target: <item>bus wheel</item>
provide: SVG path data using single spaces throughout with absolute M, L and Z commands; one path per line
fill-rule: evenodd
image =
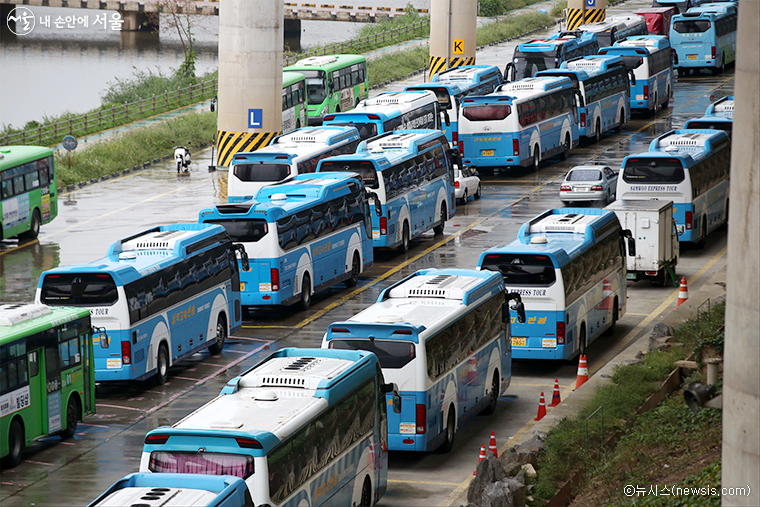
M 157 371 L 154 377 L 155 381 L 159 386 L 165 384 L 168 379 L 169 355 L 167 347 L 164 341 L 159 346 L 157 361 Z
M 606 335 L 613 335 L 616 327 L 616 324 L 619 319 L 618 306 L 619 301 L 617 295 L 614 299 L 611 326 L 603 333 Z
M 307 273 L 305 273 L 302 280 L 301 296 L 300 307 L 303 310 L 309 310 L 311 303 L 311 290 L 310 275 Z
M 214 342 L 208 348 L 210 354 L 215 355 L 221 353 L 227 336 L 227 328 L 225 315 L 221 313 L 218 318 L 216 326 L 216 338 Z
M 371 487 L 371 483 L 369 477 L 366 477 L 363 484 L 360 502 L 360 507 L 370 507 L 372 502 Z
M 622 132 L 622 128 L 625 121 L 625 113 L 624 109 L 621 109 L 620 112 L 619 118 L 619 122 L 618 126 L 614 128 L 614 133 L 618 133 Z
M 299 118 L 296 122 L 295 127 L 295 129 L 300 129 L 301 127 L 300 120 Z
M 74 436 L 76 430 L 80 412 L 79 408 L 79 404 L 77 400 L 74 396 L 71 396 L 68 402 L 66 414 L 66 420 L 67 428 L 59 434 L 62 439 L 68 439 Z
M 35 209 L 32 216 L 31 225 L 29 231 L 21 234 L 20 237 L 27 239 L 36 239 L 38 236 L 40 230 L 41 222 L 40 214 L 39 210 Z
M 359 279 L 361 268 L 360 260 L 358 252 L 354 252 L 352 263 L 351 272 L 350 278 L 346 282 L 347 286 L 351 287 L 355 287 L 357 284 Z
M 4 459 L 6 464 L 9 468 L 17 466 L 22 460 L 22 454 L 24 447 L 24 431 L 22 426 L 18 419 L 14 419 L 9 429 L 8 442 L 9 453 Z
M 447 424 L 445 432 L 445 438 L 444 442 L 441 446 L 440 449 L 442 453 L 449 453 L 453 449 L 455 436 L 456 426 L 454 409 L 454 405 L 451 405 L 448 412 L 447 419 Z
M 482 412 L 483 414 L 488 415 L 495 413 L 498 398 L 499 394 L 499 375 L 497 369 L 494 373 L 492 381 L 491 391 L 489 399 L 489 403 Z
M 667 108 L 669 105 L 671 94 L 670 88 L 668 87 L 666 91 L 666 98 L 662 106 L 663 109 Z
M 696 247 L 699 249 L 704 249 L 706 245 L 707 236 L 706 221 L 706 217 L 702 217 L 701 225 L 700 229 L 701 231 L 701 239 L 696 243 Z
M 560 156 L 561 160 L 565 161 L 568 159 L 571 146 L 570 138 L 569 134 L 566 134 L 563 149 L 563 151 Z
M 534 172 L 537 172 L 539 169 L 540 160 L 539 157 L 539 150 L 537 144 L 535 147 L 534 145 L 533 156 L 533 164 Z
M 579 340 L 579 347 L 580 355 L 585 355 L 586 353 L 587 344 L 586 327 L 584 322 L 580 327 Z
M 442 203 L 441 207 L 440 222 L 441 223 L 433 228 L 434 234 L 439 235 L 443 233 L 445 225 L 447 218 L 447 208 L 445 203 Z
M 404 254 L 409 251 L 410 235 L 409 226 L 407 221 L 404 221 L 402 233 L 402 242 L 398 248 L 399 252 Z
M 594 142 L 597 143 L 600 141 L 601 137 L 601 125 L 600 120 L 597 119 L 595 127 Z

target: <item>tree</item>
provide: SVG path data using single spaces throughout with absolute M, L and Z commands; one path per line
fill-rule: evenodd
M 194 3 L 184 0 L 158 0 L 158 12 L 152 14 L 152 22 L 157 28 L 160 14 L 166 15 L 164 21 L 164 28 L 170 30 L 175 30 L 179 38 L 182 45 L 184 55 L 184 59 L 178 70 L 181 75 L 193 79 L 195 75 L 197 56 L 195 52 L 195 38 L 192 30 L 193 26 L 192 18 L 195 7 Z

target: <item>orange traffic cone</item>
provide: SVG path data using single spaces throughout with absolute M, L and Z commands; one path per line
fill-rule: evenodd
M 676 309 L 689 298 L 688 292 L 687 281 L 685 277 L 682 277 L 679 290 L 677 304 Z
M 581 355 L 579 360 L 579 364 L 575 389 L 577 389 L 585 383 L 588 379 L 588 370 L 586 357 L 585 355 Z
M 551 407 L 555 407 L 560 404 L 561 400 L 559 387 L 558 383 L 558 379 L 555 379 L 555 384 L 553 393 L 552 400 L 549 406 Z
M 490 437 L 489 447 L 489 451 L 493 453 L 495 457 L 499 458 L 498 457 L 498 452 L 496 444 L 495 433 L 493 430 Z
M 486 459 L 485 450 L 485 446 L 481 444 L 481 447 L 478 462 L 479 463 Z M 473 476 L 477 476 L 477 467 L 473 472 Z
M 544 394 L 542 391 L 541 393 L 537 415 L 534 421 L 540 421 L 546 414 L 546 406 L 545 401 Z

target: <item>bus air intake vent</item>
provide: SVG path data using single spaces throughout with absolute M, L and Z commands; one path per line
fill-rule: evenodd
M 297 378 L 286 376 L 272 376 L 270 377 L 263 377 L 261 381 L 261 387 L 305 387 L 305 378 Z
M 408 292 L 408 297 L 430 297 L 445 298 L 447 294 L 447 290 L 443 289 L 410 288 Z
M 575 232 L 575 226 L 573 225 L 549 224 L 545 225 L 545 232 Z

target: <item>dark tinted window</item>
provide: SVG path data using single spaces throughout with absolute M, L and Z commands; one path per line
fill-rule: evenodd
M 368 138 L 374 137 L 378 134 L 377 125 L 376 123 L 366 122 L 368 123 L 355 123 L 351 122 L 347 123 L 335 123 L 331 122 L 327 124 L 330 126 L 346 126 L 353 127 L 357 129 L 361 140 L 370 139 Z
M 177 473 L 219 475 L 231 475 L 245 479 L 254 473 L 254 464 L 252 456 L 237 454 L 201 452 L 156 451 L 151 453 L 149 464 L 149 470 L 155 473 Z
M 549 257 L 541 255 L 503 254 L 487 254 L 483 262 L 482 268 L 501 272 L 506 286 L 523 286 L 527 285 L 534 286 L 550 286 L 556 281 L 555 269 Z
M 474 105 L 472 106 L 467 106 L 463 108 L 463 116 L 471 121 L 479 121 L 502 120 L 506 118 L 511 112 L 511 107 L 508 105 Z
M 674 159 L 629 159 L 624 168 L 623 174 L 623 178 L 626 183 L 634 184 L 639 183 L 679 183 L 683 181 L 685 176 L 681 161 Z
M 369 188 L 378 188 L 378 182 L 377 173 L 374 166 L 371 162 L 350 160 L 348 161 L 333 161 L 325 160 L 320 167 L 319 172 L 355 172 L 361 175 L 364 185 Z
M 683 127 L 686 129 L 705 129 L 718 130 L 725 131 L 730 137 L 732 132 L 732 123 L 728 122 L 715 122 L 717 123 L 702 121 L 690 121 Z
M 382 368 L 387 369 L 398 369 L 403 367 L 415 358 L 415 344 L 407 341 L 377 340 L 372 341 L 363 339 L 339 340 L 334 340 L 329 341 L 329 347 L 335 349 L 362 350 L 373 352 L 377 356 Z
M 256 163 L 252 164 L 247 163 L 234 165 L 233 173 L 239 180 L 249 182 L 267 182 L 280 181 L 289 176 L 291 172 L 289 164 Z
M 46 275 L 43 284 L 41 295 L 42 302 L 46 304 L 57 305 L 82 306 L 92 306 L 111 305 L 118 300 L 117 288 L 111 276 L 107 274 L 85 273 L 77 274 L 52 274 Z
M 237 242 L 257 242 L 267 234 L 268 230 L 267 222 L 263 220 L 235 219 L 223 219 L 219 220 L 209 220 L 204 223 L 218 224 L 223 226 L 226 230 L 232 241 Z
M 597 181 L 603 179 L 600 170 L 586 169 L 577 169 L 570 172 L 567 177 L 567 181 Z
M 673 25 L 674 30 L 679 33 L 702 33 L 707 31 L 711 26 L 711 22 L 707 20 L 681 20 L 679 21 L 675 21 Z

